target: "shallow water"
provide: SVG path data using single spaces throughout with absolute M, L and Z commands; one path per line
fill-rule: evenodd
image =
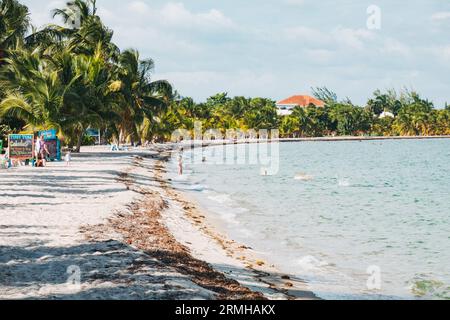
M 279 144 L 279 172 L 270 176 L 261 175 L 261 165 L 221 164 L 223 146 L 194 151 L 206 157 L 206 162 L 190 163 L 190 154 L 185 154 L 186 175 L 180 179 L 173 176 L 175 186 L 188 192 L 219 221 L 222 228 L 234 239 L 251 246 L 283 271 L 298 275 L 308 281 L 311 289 L 320 297 L 330 299 L 357 299 L 450 298 L 450 139 L 436 140 L 350 142 L 308 142 Z

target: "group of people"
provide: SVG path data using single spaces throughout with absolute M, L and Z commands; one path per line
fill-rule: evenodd
M 7 168 L 11 166 L 13 167 L 15 166 L 28 165 L 31 160 L 34 160 L 34 165 L 37 167 L 46 167 L 47 159 L 50 155 L 48 145 L 45 140 L 43 136 L 38 136 L 35 141 L 34 146 L 34 158 L 32 159 L 28 159 L 25 161 L 14 159 L 10 159 L 9 154 L 9 148 L 5 148 L 5 154 L 2 158 L 3 161 L 0 161 L 3 167 Z
M 27 165 L 31 163 L 36 167 L 46 167 L 47 163 L 51 156 L 49 144 L 45 139 L 45 138 L 42 134 L 41 136 L 37 136 L 34 142 L 34 153 L 32 159 L 23 160 L 10 158 L 9 153 L 9 148 L 5 148 L 5 154 L 0 154 L 0 168 L 7 169 L 11 167 Z M 71 160 L 71 153 L 69 150 L 65 155 L 64 160 L 67 166 L 70 166 Z

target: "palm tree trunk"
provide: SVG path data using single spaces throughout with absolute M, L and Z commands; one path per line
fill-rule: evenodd
M 83 130 L 81 130 L 77 137 L 77 143 L 75 151 L 76 153 L 80 153 L 84 134 Z
M 118 145 L 120 146 L 123 142 L 125 134 L 125 130 L 122 128 L 121 127 L 119 134 Z

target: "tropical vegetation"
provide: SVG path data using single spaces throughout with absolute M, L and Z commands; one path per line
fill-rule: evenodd
M 49 128 L 56 128 L 70 146 L 75 146 L 79 150 L 87 128 L 98 128 L 121 141 L 135 141 L 141 138 L 140 134 L 147 121 L 153 122 L 155 117 L 166 109 L 168 97 L 172 97 L 172 88 L 167 81 L 151 81 L 153 61 L 149 59 L 141 60 L 137 51 L 130 49 L 121 51 L 112 41 L 113 31 L 107 28 L 98 15 L 95 0 L 75 0 L 67 3 L 65 8 L 53 10 L 54 17 L 62 17 L 63 25 L 51 24 L 40 30 L 33 29 L 30 24 L 28 9 L 16 0 L 0 0 L 0 81 L 2 89 L 0 107 L 1 124 L 9 126 L 13 130 L 28 130 L 32 131 Z
M 282 137 L 312 137 L 336 135 L 450 135 L 450 107 L 434 108 L 433 104 L 414 91 L 404 90 L 398 93 L 394 90 L 383 92 L 377 90 L 365 106 L 357 106 L 349 99 L 339 100 L 337 94 L 326 88 L 313 88 L 313 95 L 325 102 L 325 107 L 296 107 L 290 116 L 278 116 L 275 101 L 265 98 L 229 97 L 227 93 L 220 93 L 199 104 L 189 97 L 180 97 L 168 81 L 151 81 L 154 62 L 150 59 L 143 59 L 137 50 L 131 49 L 122 50 L 113 43 L 113 31 L 106 26 L 98 14 L 95 0 L 71 0 L 65 7 L 53 10 L 53 17 L 61 19 L 61 24 L 51 24 L 39 29 L 31 25 L 28 8 L 16 0 L 0 0 L 0 139 L 4 139 L 8 133 L 33 132 L 42 129 L 56 128 L 66 144 L 78 151 L 83 143 L 86 130 L 90 128 L 101 129 L 103 138 L 109 141 L 136 143 L 150 141 L 168 141 L 176 129 L 193 130 L 196 121 L 202 122 L 203 128 L 215 128 L 224 132 L 229 129 L 279 129 Z
M 417 136 L 450 135 L 450 107 L 446 106 L 442 109 L 436 109 L 430 101 L 421 98 L 417 92 L 405 90 L 398 94 L 393 90 L 383 93 L 377 90 L 364 108 L 353 104 L 348 98 L 340 101 L 335 93 L 326 88 L 314 88 L 313 92 L 315 97 L 325 102 L 325 107 L 317 107 L 313 105 L 306 107 L 295 107 L 291 115 L 283 116 L 277 116 L 276 102 L 269 99 L 237 97 L 229 98 L 225 92 L 209 98 L 205 103 L 196 103 L 190 98 L 184 98 L 173 102 L 158 125 L 154 127 L 153 137 L 159 137 L 163 140 L 169 138 L 172 131 L 177 129 L 194 130 L 194 121 L 201 121 L 203 128 L 216 128 L 225 133 L 227 129 L 238 129 L 242 130 L 255 129 L 279 129 L 281 137 L 363 136 Z

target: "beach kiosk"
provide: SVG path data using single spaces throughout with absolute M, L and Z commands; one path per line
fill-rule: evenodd
M 9 161 L 22 161 L 33 160 L 34 156 L 34 138 L 33 134 L 13 134 L 8 136 L 8 151 Z
M 48 157 L 50 161 L 61 161 L 61 145 L 55 129 L 53 129 L 49 130 L 39 131 L 38 134 L 39 137 L 44 136 L 44 141 L 45 141 L 48 148 L 48 150 L 50 154 Z

